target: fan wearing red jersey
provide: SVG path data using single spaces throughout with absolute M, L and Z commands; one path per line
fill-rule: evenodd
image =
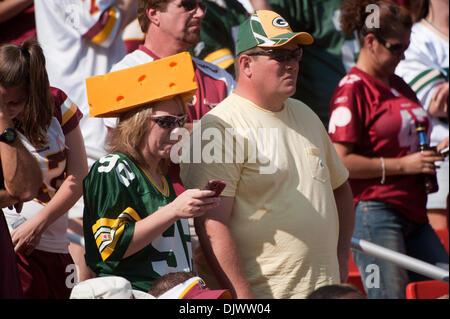
M 379 1 L 375 3 L 379 9 L 379 24 L 368 22 L 369 11 L 363 9 L 374 1 L 345 0 L 342 5 L 341 27 L 348 34 L 358 33 L 361 49 L 357 64 L 339 83 L 330 102 L 330 111 L 329 134 L 339 155 L 350 172 L 350 178 L 356 210 L 354 237 L 368 240 L 382 246 L 404 253 L 433 264 L 448 263 L 448 255 L 430 226 L 426 214 L 426 195 L 423 183 L 423 174 L 435 174 L 434 162 L 442 158 L 433 151 L 417 152 L 418 140 L 415 127 L 422 122 L 429 129 L 429 120 L 425 111 L 408 85 L 393 72 L 404 55 L 404 51 L 408 48 L 412 22 L 410 16 L 405 10 L 389 1 Z M 408 281 L 422 279 L 391 263 L 382 261 L 361 253 L 354 252 L 355 261 L 361 273 L 368 298 L 405 298 L 405 289 Z M 366 273 L 368 264 L 376 264 L 379 270 L 379 282 L 373 283 L 366 280 L 371 273 Z

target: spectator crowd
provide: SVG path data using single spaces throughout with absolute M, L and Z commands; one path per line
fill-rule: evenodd
M 418 259 L 448 271 L 448 249 L 437 234 L 444 232 L 448 242 L 449 3 L 442 0 L 0 0 L 0 299 L 95 299 L 99 298 L 150 299 L 269 299 L 304 298 L 405 299 L 407 284 L 430 279 L 351 248 L 352 236 Z M 360 290 L 349 284 L 349 265 L 357 265 L 363 286 Z M 377 285 L 370 285 L 369 265 L 378 268 Z M 73 285 L 67 278 L 75 268 Z

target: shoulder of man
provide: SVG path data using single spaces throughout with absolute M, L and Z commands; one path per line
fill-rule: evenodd
M 151 62 L 155 59 L 143 51 L 138 49 L 124 56 L 124 58 L 117 63 L 113 65 L 110 72 L 118 71 L 143 64 Z
M 214 64 L 192 57 L 193 62 L 201 72 L 214 79 L 224 81 L 229 86 L 234 86 L 235 82 L 233 78 L 228 72 Z

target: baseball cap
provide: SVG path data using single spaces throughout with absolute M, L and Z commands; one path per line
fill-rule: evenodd
M 92 278 L 79 283 L 72 288 L 70 299 L 156 299 L 151 295 L 141 291 L 132 289 L 131 283 L 125 278 L 117 276 L 107 276 L 103 277 Z
M 227 290 L 213 290 L 208 288 L 203 280 L 199 277 L 192 277 L 170 289 L 158 297 L 158 299 L 232 299 L 231 291 Z
M 314 40 L 310 34 L 306 32 L 293 32 L 286 20 L 274 11 L 266 10 L 259 10 L 254 13 L 241 24 L 238 31 L 236 45 L 236 56 L 245 51 L 257 46 L 267 48 L 280 47 L 292 41 L 294 41 L 299 44 L 306 45 L 312 44 Z

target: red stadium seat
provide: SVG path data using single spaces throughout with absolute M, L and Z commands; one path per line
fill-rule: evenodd
M 435 231 L 445 248 L 448 254 L 449 250 L 449 230 L 446 228 L 442 229 L 435 230 Z
M 449 294 L 449 284 L 438 280 L 431 280 L 425 281 L 415 282 L 408 284 L 406 288 L 406 299 L 435 299 L 447 294 Z

